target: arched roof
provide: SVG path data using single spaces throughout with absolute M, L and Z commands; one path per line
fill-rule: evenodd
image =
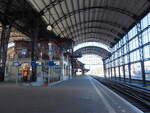
M 76 45 L 76 43 L 81 43 L 90 40 L 90 41 L 94 40 L 95 41 L 104 43 L 110 46 L 112 46 L 115 44 L 128 32 L 137 21 L 146 15 L 150 10 L 150 0 L 26 0 L 28 1 L 32 4 L 35 9 L 41 14 L 46 23 L 52 25 L 53 29 L 53 30 L 56 34 L 57 35 L 63 38 L 64 37 L 70 38 L 74 40 Z
M 94 46 L 86 46 L 88 47 L 84 47 L 79 49 L 74 52 L 77 54 L 83 54 L 81 55 L 88 54 L 95 54 L 102 57 L 103 58 L 105 58 L 110 55 L 110 52 L 109 52 L 103 48 Z

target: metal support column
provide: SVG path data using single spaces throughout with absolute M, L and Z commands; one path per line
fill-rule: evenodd
M 71 67 L 72 71 L 72 77 L 76 76 L 75 75 L 74 71 L 75 72 L 74 68 L 73 59 L 72 57 L 71 60 L 71 65 L 72 69 Z M 73 51 L 73 50 L 74 49 L 70 50 Z M 71 53 L 72 53 L 72 52 L 71 51 Z
M 115 65 L 116 67 L 115 63 L 116 63 L 114 59 L 115 59 L 115 56 L 113 56 L 113 62 L 112 60 L 113 66 L 112 68 L 114 69 L 113 72 L 115 78 L 116 80 L 116 70 Z
M 119 72 L 117 72 L 119 75 L 119 80 L 121 80 L 120 67 L 120 58 L 117 59 L 118 66 L 117 64 L 118 70 L 117 71 Z M 117 52 L 117 57 L 118 57 L 122 56 L 120 54 L 120 52 Z M 119 48 L 119 44 L 118 43 L 117 48 Z M 117 50 L 119 51 L 121 50 Z
M 75 73 L 74 67 L 75 68 L 73 64 L 73 57 L 69 60 L 71 60 L 71 66 L 72 72 L 71 70 L 72 74 L 72 77 L 76 76 Z M 72 46 L 70 50 L 71 50 L 71 54 L 73 55 L 74 51 L 73 49 L 74 45 L 73 41 L 72 43 Z
M 106 73 L 106 67 L 104 59 L 103 61 L 103 68 L 104 74 L 104 78 L 107 78 Z
M 85 75 L 84 69 L 82 69 L 82 75 Z
M 121 62 L 123 69 L 123 78 L 124 82 L 126 78 L 125 71 L 125 58 L 124 53 L 125 55 L 124 50 L 125 52 L 125 47 L 123 45 L 123 41 L 121 41 L 122 49 L 121 47 L 122 60 L 122 64 Z
M 124 83 L 126 80 L 125 69 L 125 65 L 123 65 L 123 77 Z
M 143 39 L 142 34 L 141 30 L 142 32 L 141 23 L 140 21 L 136 26 L 137 28 L 138 37 L 139 49 L 140 59 L 141 67 L 142 77 L 144 87 L 146 84 L 145 71 L 145 69 L 144 66 L 145 68 L 144 63 L 144 57 L 143 44 L 143 40 L 142 37 Z
M 31 57 L 31 61 L 36 62 L 37 58 L 37 47 L 38 41 L 36 40 L 38 40 L 39 26 L 38 19 L 37 19 L 34 24 L 33 28 L 32 29 L 32 50 Z M 33 66 L 32 64 L 32 70 L 31 81 L 36 81 L 37 75 L 36 77 L 37 72 L 36 74 L 36 68 L 37 70 L 36 66 Z
M 0 41 L 0 80 L 1 82 L 4 81 L 5 73 L 5 66 L 7 58 L 7 49 L 10 36 L 11 29 L 11 25 L 7 24 L 3 24 L 2 27 L 2 31 Z
M 130 61 L 131 63 L 130 58 L 130 53 L 129 40 L 128 34 L 126 35 L 126 39 L 127 47 L 126 45 L 127 49 L 126 47 L 127 51 L 128 55 L 127 54 L 128 65 L 129 77 L 129 82 L 132 82 L 131 73 L 131 65 Z
M 112 67 L 114 68 L 114 76 L 116 80 L 116 67 Z

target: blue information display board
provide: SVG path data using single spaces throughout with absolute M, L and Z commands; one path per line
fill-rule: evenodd
M 55 66 L 56 64 L 55 65 L 54 61 L 49 61 L 48 64 L 50 66 Z
M 37 65 L 36 61 L 32 61 L 31 64 L 33 67 L 36 67 Z

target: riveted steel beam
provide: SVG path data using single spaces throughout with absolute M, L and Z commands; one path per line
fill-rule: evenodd
M 115 36 L 116 38 L 120 39 L 121 37 L 120 38 L 121 35 L 122 34 L 117 31 L 113 29 L 108 28 L 99 26 L 95 26 L 87 27 L 89 26 L 85 27 L 84 26 L 78 29 L 75 30 L 77 31 L 73 31 L 69 32 L 73 35 L 77 33 L 75 32 L 82 32 L 83 30 L 87 30 L 87 28 L 90 33 L 89 29 L 90 30 L 91 28 L 91 30 L 95 29 L 96 30 L 102 30 L 108 33 L 108 32 Z M 62 33 L 58 34 L 61 35 L 61 34 Z M 78 36 L 79 36 L 79 35 L 78 34 Z
M 98 9 L 99 10 L 107 10 L 119 13 L 127 16 L 132 18 L 134 21 L 137 17 L 138 16 L 134 14 L 125 10 L 119 8 L 111 7 L 87 7 L 89 8 L 84 8 L 75 10 L 64 15 L 62 17 L 55 20 L 52 25 L 54 26 L 61 22 L 65 19 L 70 18 L 72 16 L 81 12 L 85 12 L 85 11 Z
M 81 33 L 83 32 L 79 33 L 80 38 L 82 36 L 86 36 L 84 35 L 88 36 L 87 35 L 91 34 L 95 35 L 96 33 L 96 35 L 104 40 L 107 40 L 111 42 L 115 42 L 115 39 L 118 38 L 108 33 L 100 32 L 98 32 L 94 31 L 96 32 L 91 31 L 93 32 L 89 32 Z M 74 36 L 73 38 L 76 39 L 77 38 L 78 40 L 79 37 Z M 84 38 L 86 39 L 88 37 Z M 103 37 L 104 36 L 106 37 Z

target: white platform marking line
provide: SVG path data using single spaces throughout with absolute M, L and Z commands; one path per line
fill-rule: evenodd
M 113 91 L 102 84 L 100 83 L 96 80 L 90 77 L 92 79 L 102 87 L 109 91 L 121 100 L 127 105 L 133 109 L 136 113 L 145 113 L 143 112 L 129 102 L 114 92 Z
M 98 89 L 97 87 L 89 77 L 89 80 L 92 85 L 96 91 L 98 95 L 102 100 L 107 109 L 109 113 L 117 113 L 115 111 L 109 103 L 101 93 Z

